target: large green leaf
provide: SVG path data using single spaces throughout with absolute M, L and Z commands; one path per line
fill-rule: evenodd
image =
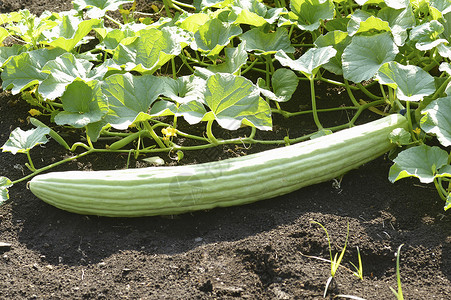
M 229 73 L 239 75 L 242 66 L 246 63 L 248 58 L 248 54 L 245 48 L 245 42 L 243 41 L 235 48 L 228 48 L 230 47 L 224 49 L 225 57 L 225 62 L 221 64 L 208 67 L 208 71 L 209 70 L 216 73 Z
M 266 22 L 265 15 L 266 17 L 267 10 L 266 6 L 262 3 L 256 0 L 235 0 L 234 4 L 231 8 L 233 13 L 236 17 L 233 23 L 238 24 L 245 24 L 254 26 L 258 27 L 263 26 Z
M 411 65 L 406 66 L 393 61 L 383 64 L 376 75 L 376 79 L 382 84 L 384 84 L 396 89 L 397 96 L 400 100 L 411 101 L 421 101 L 424 97 L 434 93 L 436 89 L 434 79 L 429 73 L 417 66 Z
M 255 28 L 248 31 L 244 33 L 240 36 L 240 39 L 246 42 L 245 47 L 247 51 L 255 51 L 256 54 L 260 55 L 273 54 L 280 50 L 281 50 L 287 53 L 293 53 L 295 49 L 291 46 L 291 42 L 289 37 L 288 32 L 285 28 L 279 27 L 275 32 L 269 33 L 265 32 L 260 28 Z
M 65 52 L 64 50 L 58 48 L 50 49 L 42 48 L 44 49 L 40 49 L 22 53 L 11 58 L 4 66 L 3 72 L 1 73 L 2 85 L 3 89 L 11 89 L 12 94 L 16 94 L 29 87 L 40 83 L 47 78 L 48 74 L 43 72 L 42 71 L 43 66 L 49 61 L 54 59 Z
M 26 51 L 27 51 L 27 46 L 23 45 L 15 44 L 9 47 L 5 46 L 0 47 L 0 67 L 4 67 L 2 66 L 9 61 L 12 57 L 20 54 Z
M 326 35 L 322 35 L 317 38 L 314 43 L 318 48 L 324 47 L 331 46 L 337 51 L 335 57 L 333 57 L 326 63 L 322 66 L 327 70 L 338 75 L 343 75 L 342 64 L 342 55 L 344 50 L 351 42 L 352 38 L 347 34 L 349 33 L 342 31 L 336 30 L 327 33 Z
M 389 173 L 389 181 L 394 182 L 405 177 L 416 177 L 423 183 L 431 183 L 437 175 L 440 168 L 447 165 L 448 157 L 448 153 L 444 150 L 435 146 L 433 147 L 425 145 L 420 145 L 402 151 L 394 160 L 395 163 L 391 166 Z
M 197 50 L 203 52 L 209 56 L 216 57 L 225 46 L 228 45 L 231 39 L 241 34 L 243 30 L 237 25 L 233 25 L 225 23 L 216 18 L 208 21 L 200 27 L 194 36 L 194 40 L 191 44 L 192 50 Z
M 202 103 L 204 103 L 204 96 L 206 88 L 206 81 L 199 77 L 193 75 L 187 76 L 179 77 L 175 79 L 164 77 L 160 79 L 164 82 L 164 86 L 162 90 L 163 95 L 180 104 L 183 104 L 195 101 Z
M 93 80 L 101 80 L 107 71 L 107 68 L 100 66 L 93 68 L 93 64 L 86 60 L 82 59 L 77 59 L 72 53 L 65 53 L 54 60 L 47 62 L 42 69 L 42 72 L 49 74 L 47 78 L 39 85 L 38 91 L 44 98 L 51 99 L 55 99 L 63 94 L 67 85 L 68 85 L 78 78 L 83 80 L 86 82 Z
M 442 145 L 446 147 L 451 146 L 451 96 L 439 98 L 429 104 L 429 105 L 421 112 L 427 114 L 421 118 L 421 127 L 424 131 L 428 133 L 435 134 Z
M 352 36 L 356 34 L 363 33 L 379 32 L 384 31 L 390 32 L 391 30 L 388 22 L 374 16 L 365 11 L 357 10 L 351 17 L 350 21 L 349 21 L 347 30 L 349 35 Z
M 151 117 L 147 113 L 152 103 L 163 93 L 165 86 L 165 82 L 158 77 L 152 75 L 134 76 L 129 73 L 124 74 L 118 74 L 107 77 L 102 84 L 102 89 L 108 100 L 109 110 L 105 119 L 113 127 L 120 130 L 126 129 L 130 125 L 139 120 L 143 120 Z
M 65 15 L 62 20 L 60 24 L 47 31 L 44 31 L 43 34 L 46 38 L 46 40 L 41 41 L 42 44 L 46 44 L 53 47 L 58 47 L 65 50 L 69 52 L 75 48 L 82 39 L 86 37 L 88 33 L 92 30 L 93 26 L 100 24 L 101 20 L 97 19 L 81 20 L 78 18 L 71 16 Z
M 334 18 L 335 8 L 333 1 L 329 0 L 290 0 L 290 8 L 291 10 L 288 14 L 288 18 L 296 23 L 299 28 L 303 30 L 313 31 L 319 28 L 321 20 L 328 20 Z
M 9 138 L 1 148 L 5 152 L 11 152 L 12 154 L 21 153 L 26 153 L 35 146 L 44 144 L 48 142 L 48 140 L 46 137 L 50 132 L 50 128 L 42 127 L 38 127 L 36 128 L 24 131 L 19 128 L 14 129 L 10 134 Z
M 236 130 L 242 125 L 246 125 L 253 126 L 262 130 L 272 130 L 271 111 L 269 105 L 259 95 L 259 89 L 250 81 L 244 77 L 227 74 L 218 73 L 208 78 L 205 99 L 207 106 L 212 110 L 204 115 L 203 121 L 216 120 L 222 128 L 232 130 Z
M 181 48 L 180 44 L 176 42 L 176 38 L 172 35 L 171 31 L 165 28 L 161 29 L 150 28 L 145 30 L 140 31 L 140 36 L 133 38 L 131 43 L 125 45 L 120 43 L 113 53 L 113 61 L 127 71 L 136 71 L 142 73 L 152 73 L 181 52 Z
M 266 83 L 265 86 L 260 86 L 260 91 L 263 96 L 267 97 L 272 100 L 279 102 L 285 102 L 291 99 L 292 96 L 296 90 L 298 85 L 299 79 L 295 73 L 291 69 L 279 68 L 274 73 L 271 78 L 271 82 L 273 91 L 267 90 Z
M 309 78 L 313 78 L 319 70 L 321 66 L 327 63 L 332 58 L 336 55 L 337 51 L 331 46 L 316 48 L 311 48 L 304 53 L 301 57 L 296 60 L 291 59 L 286 53 L 282 51 L 278 51 L 274 57 L 284 66 L 289 67 L 294 70 L 299 71 Z
M 114 11 L 118 9 L 121 5 L 129 3 L 133 3 L 133 0 L 73 0 L 72 3 L 75 9 L 79 11 L 86 10 L 87 17 L 94 18 L 102 18 L 107 11 Z
M 207 21 L 211 19 L 209 15 L 208 14 L 200 13 L 194 13 L 196 14 L 191 14 L 182 21 L 181 22 L 179 26 L 183 29 L 193 33 L 197 32 L 200 26 L 204 25 Z
M 439 22 L 433 19 L 432 21 L 419 25 L 413 28 L 412 29 L 409 36 L 411 41 L 418 50 L 423 51 L 431 50 L 432 49 L 443 43 L 448 43 L 447 39 L 439 38 L 441 33 L 445 30 L 444 29 L 443 25 Z
M 171 116 L 169 115 L 182 116 L 190 125 L 195 124 L 200 122 L 205 114 L 206 114 L 206 110 L 203 104 L 197 101 L 192 101 L 188 102 L 178 105 L 169 101 L 165 101 L 161 100 L 163 101 L 158 101 L 153 104 L 149 114 L 153 116 Z
M 108 106 L 106 98 L 103 94 L 99 84 L 94 81 L 87 83 L 78 79 L 68 85 L 64 93 L 61 97 L 61 101 L 63 105 L 64 110 L 55 116 L 55 123 L 59 125 L 69 125 L 77 128 L 81 128 L 93 123 L 100 121 L 107 112 L 108 110 Z
M 391 61 L 395 59 L 396 55 L 399 51 L 392 38 L 390 33 L 381 33 L 370 36 L 354 36 L 351 43 L 344 50 L 342 57 L 342 65 L 344 78 L 357 83 L 362 81 L 371 79 L 383 64 Z

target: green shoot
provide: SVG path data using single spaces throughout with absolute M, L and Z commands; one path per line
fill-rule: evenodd
M 349 233 L 349 222 L 347 225 L 347 233 L 345 243 L 340 253 L 336 253 L 334 257 L 332 254 L 332 249 L 330 241 L 330 238 L 327 230 L 321 223 L 314 221 L 310 221 L 320 226 L 325 232 L 327 237 L 329 248 L 330 257 L 331 269 L 330 276 L 327 281 L 323 297 L 325 298 L 330 285 L 332 282 L 340 265 L 346 249 Z
M 397 298 L 398 300 L 402 300 L 404 299 L 402 290 L 402 286 L 400 272 L 400 255 L 401 247 L 404 245 L 402 244 L 401 244 L 398 249 L 397 253 L 396 266 L 396 271 L 397 279 L 398 291 L 395 291 L 391 286 L 390 289 L 394 294 Z
M 354 263 L 350 262 L 351 264 L 356 270 L 353 274 L 360 279 L 363 280 L 363 267 L 360 253 L 358 245 L 357 247 L 358 263 L 358 268 Z

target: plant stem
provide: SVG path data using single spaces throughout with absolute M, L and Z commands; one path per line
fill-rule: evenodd
M 318 117 L 318 113 L 316 105 L 316 98 L 314 84 L 314 78 L 315 77 L 311 76 L 309 78 L 310 83 L 311 95 L 312 110 L 314 121 L 318 129 L 318 130 L 322 130 L 323 128 L 322 124 L 320 122 Z
M 153 129 L 147 121 L 143 122 L 144 126 L 149 132 L 151 136 L 160 147 L 161 148 L 167 148 L 163 143 L 161 140 L 157 135 Z
M 207 120 L 207 125 L 206 127 L 208 140 L 213 144 L 215 145 L 219 145 L 219 141 L 214 137 L 212 130 L 212 125 L 214 120 L 209 120 L 208 122 Z

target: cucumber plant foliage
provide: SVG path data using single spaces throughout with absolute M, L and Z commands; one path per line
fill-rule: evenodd
M 292 144 L 354 126 L 363 111 L 368 110 L 382 115 L 402 113 L 407 117 L 408 127 L 395 129 L 390 136 L 391 141 L 399 146 L 391 155 L 394 161 L 388 176 L 392 182 L 408 177 L 416 177 L 420 182 L 434 184 L 447 209 L 451 208 L 451 156 L 448 148 L 451 144 L 451 45 L 451 1 L 377 0 L 290 0 L 196 0 L 191 4 L 174 0 L 164 0 L 162 8 L 154 6 L 152 12 L 140 13 L 134 0 L 73 0 L 73 9 L 61 12 L 46 11 L 37 17 L 25 9 L 0 15 L 0 68 L 3 89 L 19 95 L 30 104 L 34 129 L 13 131 L 1 149 L 5 152 L 27 154 L 30 173 L 17 180 L 0 177 L 0 202 L 9 199 L 8 189 L 11 185 L 30 178 L 59 164 L 88 154 L 111 151 L 127 153 L 136 158 L 167 152 L 182 160 L 185 151 L 205 149 L 228 144 Z M 312 115 L 317 131 L 301 137 L 286 137 L 281 140 L 262 140 L 255 138 L 257 131 L 272 130 L 274 114 L 289 118 Z M 46 143 L 50 137 L 72 153 L 72 157 L 36 169 L 30 153 L 33 147 Z M 346 91 L 351 105 L 320 110 L 315 92 L 318 80 Z M 293 97 L 302 79 L 310 83 L 310 108 L 297 111 L 284 110 L 285 103 L 300 100 Z M 351 117 L 348 123 L 326 128 L 321 121 L 325 112 L 343 110 Z M 214 125 L 233 132 L 244 127 L 249 129 L 245 137 L 225 138 L 214 134 Z M 85 138 L 69 146 L 59 133 L 68 129 L 82 133 Z M 204 126 L 204 134 L 180 130 L 181 118 L 191 125 Z M 100 137 L 112 139 L 107 148 L 96 146 Z M 189 146 L 180 144 L 181 138 L 190 140 Z M 363 98 L 357 99 L 356 92 L 362 92 Z

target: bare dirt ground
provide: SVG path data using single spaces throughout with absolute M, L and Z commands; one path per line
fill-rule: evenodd
M 345 175 L 339 187 L 333 186 L 332 182 L 312 186 L 284 196 L 244 206 L 211 210 L 169 217 L 154 217 L 130 219 L 115 219 L 71 214 L 47 205 L 32 195 L 25 183 L 15 185 L 10 191 L 11 201 L 0 207 L 0 241 L 12 245 L 0 248 L 0 299 L 302 299 L 322 299 L 325 285 L 330 272 L 330 264 L 305 255 L 329 258 L 328 245 L 324 232 L 310 221 L 317 221 L 324 225 L 330 233 L 334 253 L 340 250 L 345 241 L 347 225 L 349 221 L 349 240 L 343 262 L 344 267 L 352 269 L 350 262 L 357 264 L 357 246 L 361 251 L 363 266 L 363 281 L 354 276 L 349 270 L 341 267 L 326 298 L 333 299 L 341 294 L 358 296 L 367 299 L 396 299 L 388 287 L 396 288 L 395 255 L 398 247 L 403 244 L 400 267 L 403 290 L 406 299 L 451 299 L 451 214 L 443 211 L 443 204 L 432 186 L 421 185 L 416 181 L 407 180 L 392 184 L 386 179 L 390 163 L 384 156 Z M 6 141 L 10 132 L 19 125 L 22 129 L 30 128 L 25 119 L 30 108 L 25 102 L 6 92 L 0 92 L 0 146 Z M 123 168 L 127 157 L 116 155 L 97 155 L 59 167 L 58 170 Z M 26 8 L 38 14 L 45 9 L 62 10 L 71 9 L 70 1 L 20 1 L 2 0 L 0 4 L 0 12 L 6 12 Z M 23 175 L 26 156 L 0 152 L 0 174 L 15 180 Z M 69 155 L 52 140 L 45 147 L 32 150 L 32 154 L 38 164 L 45 164 Z M 186 156 L 186 162 L 198 162 L 201 156 L 194 154 Z M 150 3 L 141 2 L 143 9 Z M 256 146 L 252 151 L 261 150 Z

